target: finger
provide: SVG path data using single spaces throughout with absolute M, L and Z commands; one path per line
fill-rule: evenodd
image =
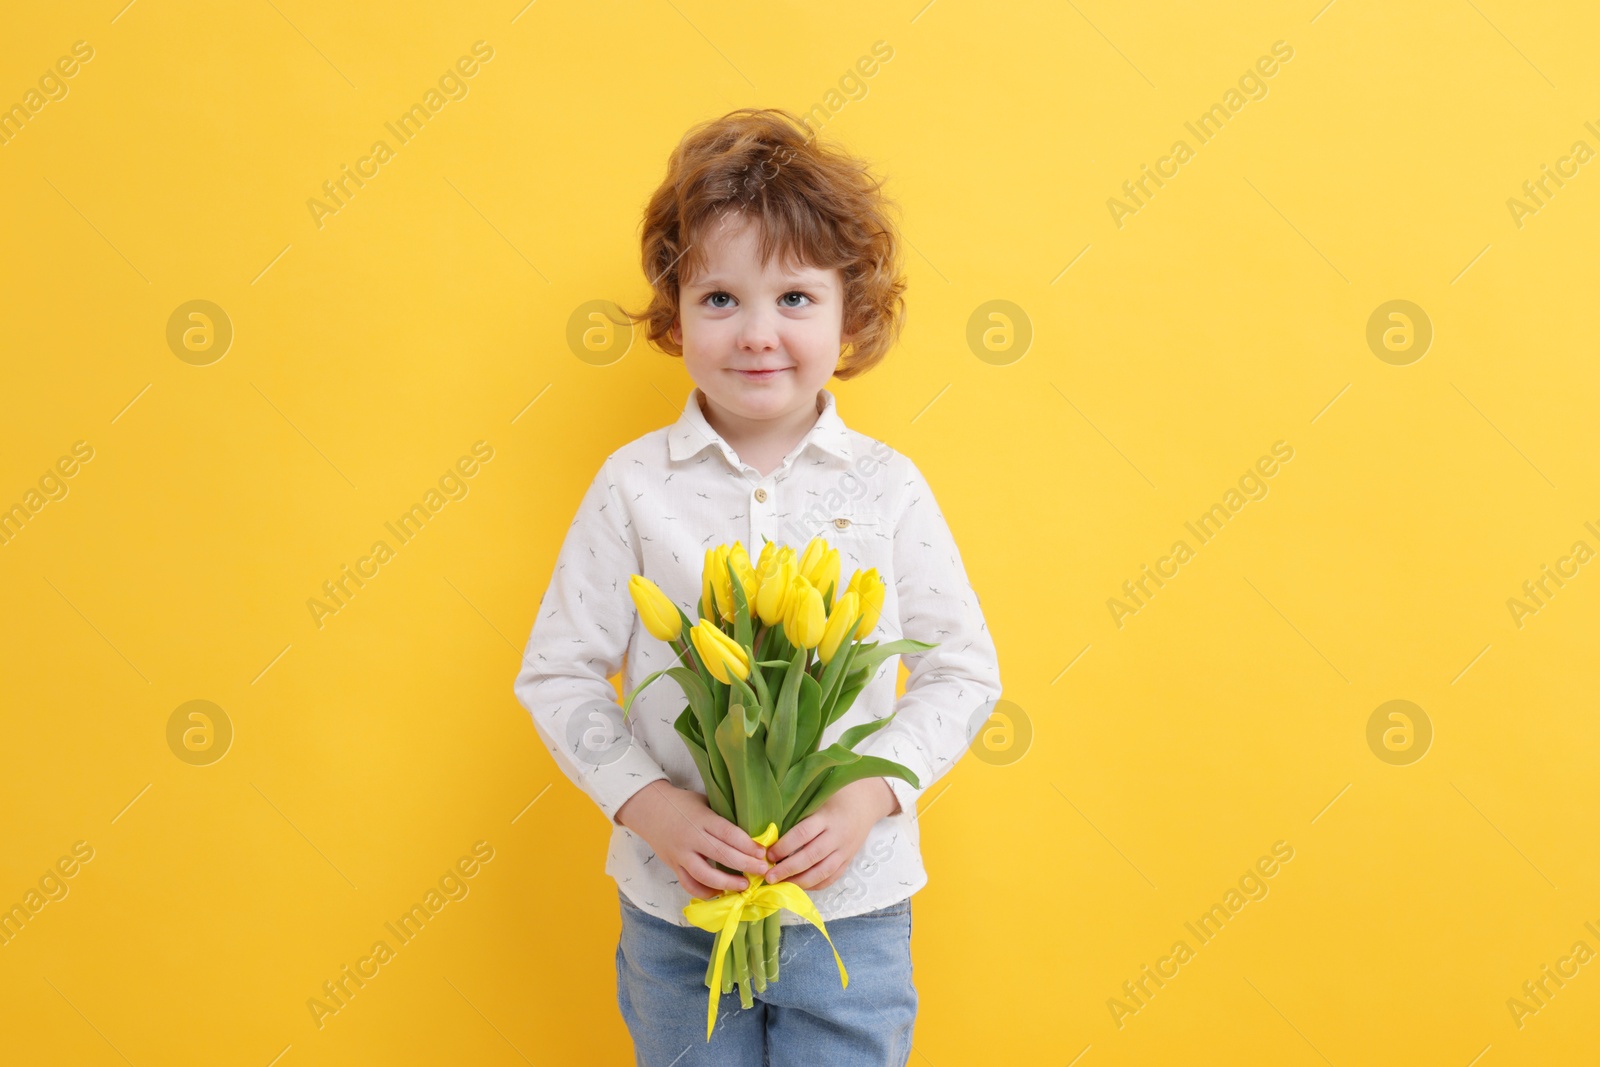
M 769 847 L 767 851 L 768 856 L 774 860 L 782 860 L 816 838 L 825 828 L 823 821 L 813 816 L 801 821 Z
M 717 869 L 702 856 L 696 854 L 685 863 L 692 875 L 706 885 L 729 890 L 742 891 L 749 887 L 749 881 L 746 877 Z
M 798 851 L 785 858 L 767 873 L 766 878 L 770 884 L 789 879 L 794 875 L 806 870 L 833 851 L 830 840 L 824 836 L 811 841 Z
M 679 869 L 677 873 L 679 878 L 680 886 L 691 896 L 706 900 L 713 898 L 719 895 L 717 890 L 710 888 L 689 874 L 686 869 Z
M 714 860 L 738 871 L 750 871 L 758 875 L 765 872 L 770 866 L 765 859 L 745 853 L 727 842 L 708 834 L 699 852 L 709 860 Z
M 728 845 L 731 850 L 753 859 L 762 860 L 766 859 L 766 850 L 745 831 L 735 824 L 719 816 L 716 822 L 712 824 L 710 832 L 718 841 Z M 719 856 L 722 862 L 727 863 L 731 866 L 739 866 L 743 861 L 736 862 Z
M 830 870 L 827 874 L 815 882 L 810 888 L 817 889 L 825 889 L 839 881 L 845 869 L 845 864 L 841 862 L 835 862 L 841 855 L 837 852 L 827 860 L 814 866 L 811 873 L 826 870 Z
M 838 873 L 842 870 L 844 865 L 841 860 L 839 851 L 835 851 L 792 879 L 795 884 L 808 891 L 818 890 L 826 887 L 834 882 Z

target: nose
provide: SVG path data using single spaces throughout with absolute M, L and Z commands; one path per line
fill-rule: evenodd
M 742 352 L 756 353 L 774 350 L 778 347 L 778 331 L 775 313 L 758 308 L 742 316 L 735 341 Z

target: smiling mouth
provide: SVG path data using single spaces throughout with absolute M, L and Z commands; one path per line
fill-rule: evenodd
M 749 371 L 741 370 L 735 371 L 750 380 L 759 381 L 771 379 L 791 368 L 777 368 L 760 371 Z

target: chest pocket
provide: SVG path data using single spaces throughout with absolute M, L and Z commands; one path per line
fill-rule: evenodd
M 880 574 L 884 572 L 886 560 L 882 558 L 890 543 L 887 525 L 878 515 L 847 505 L 831 512 L 820 534 L 829 544 L 839 550 L 841 558 L 841 580 L 847 581 L 854 569 L 879 568 Z

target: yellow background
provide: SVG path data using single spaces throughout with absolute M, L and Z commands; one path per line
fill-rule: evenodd
M 604 818 L 555 768 L 510 690 L 529 625 L 581 492 L 608 451 L 677 417 L 690 385 L 679 364 L 637 340 L 620 360 L 572 349 L 568 322 L 589 301 L 642 302 L 638 214 L 684 129 L 739 106 L 823 107 L 822 131 L 874 162 L 903 208 L 911 308 L 904 341 L 879 370 L 835 389 L 848 424 L 911 455 L 935 486 L 995 635 L 1013 723 L 1032 729 L 1031 748 L 963 760 L 922 802 L 929 885 L 915 896 L 916 1063 L 1553 1065 L 1591 1062 L 1600 1032 L 1600 962 L 1591 961 L 1520 1028 L 1506 1003 L 1600 924 L 1595 757 L 1600 565 L 1591 561 L 1519 628 L 1506 602 L 1600 525 L 1594 315 L 1600 162 L 1591 161 L 1519 227 L 1506 202 L 1600 124 L 1590 5 L 1487 1 L 1188 4 L 551 4 L 108 3 L 15 6 L 0 37 L 0 105 L 17 101 L 80 39 L 95 54 L 0 152 L 6 211 L 0 505 L 11 507 L 80 439 L 95 455 L 1 552 L 1 905 L 18 901 L 80 839 L 95 853 L 0 953 L 0 1062 L 37 1064 L 630 1063 L 615 997 L 616 891 L 604 873 Z M 495 857 L 346 1007 L 317 1027 L 306 1004 L 480 840 Z M 480 439 L 495 458 L 339 612 L 316 625 L 306 605 Z M 1280 439 L 1295 456 L 1139 613 L 1116 626 L 1107 604 Z M 480 39 L 494 59 L 320 229 L 306 205 Z M 1139 1012 L 1116 1023 L 1108 1004 L 1281 839 L 1295 858 Z M 187 700 L 215 702 L 235 732 L 222 760 L 193 767 L 167 745 L 168 719 Z M 222 307 L 235 332 L 224 358 L 195 367 L 166 344 L 173 310 L 198 298 Z M 1397 298 L 1424 309 L 1435 335 L 1422 359 L 1392 366 L 1366 345 L 1368 317 Z M 1409 766 L 1380 761 L 1365 734 L 1375 708 L 1412 700 L 1433 726 L 1432 748 Z M 1208 145 L 1184 131 L 1279 41 L 1295 52 Z M 1014 303 L 1034 334 L 1027 352 L 975 353 L 968 321 L 990 299 Z M 1196 156 L 1119 228 L 1106 203 L 1181 137 Z M 879 40 L 894 56 L 858 84 L 845 77 Z

